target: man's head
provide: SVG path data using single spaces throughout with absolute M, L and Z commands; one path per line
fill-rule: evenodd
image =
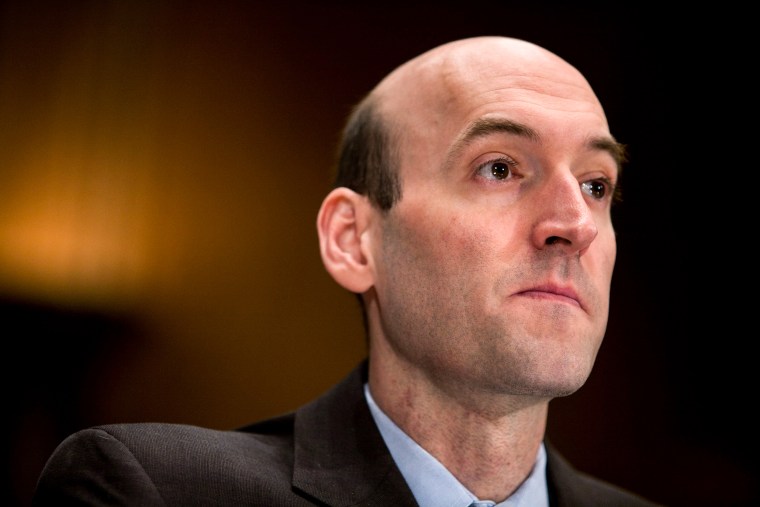
M 402 65 L 386 77 L 355 110 L 345 130 L 336 189 L 326 197 L 317 221 L 324 265 L 339 284 L 364 298 L 372 363 L 425 378 L 444 391 L 484 391 L 552 397 L 572 393 L 586 381 L 605 331 L 616 245 L 610 210 L 624 150 L 610 135 L 604 112 L 589 84 L 576 69 L 557 56 L 531 43 L 503 37 L 480 37 L 444 44 Z

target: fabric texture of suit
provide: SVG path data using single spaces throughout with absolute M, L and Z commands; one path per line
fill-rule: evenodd
M 82 430 L 64 440 L 49 459 L 40 477 L 33 502 L 36 507 L 55 505 L 201 506 L 223 505 L 275 507 L 280 506 L 417 506 L 415 499 L 387 449 L 370 413 L 363 392 L 366 370 L 366 361 L 324 395 L 294 412 L 231 431 L 215 430 L 186 425 L 155 423 L 113 424 Z M 575 470 L 547 442 L 547 476 L 551 505 L 558 507 L 583 506 L 654 506 L 644 499 Z

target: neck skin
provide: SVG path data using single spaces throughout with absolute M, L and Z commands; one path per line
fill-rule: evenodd
M 544 436 L 549 399 L 461 389 L 456 382 L 446 383 L 431 379 L 427 373 L 397 355 L 385 341 L 377 340 L 371 344 L 369 367 L 369 388 L 378 406 L 408 435 L 437 459 L 470 491 L 480 499 L 501 502 L 510 496 L 530 474 Z

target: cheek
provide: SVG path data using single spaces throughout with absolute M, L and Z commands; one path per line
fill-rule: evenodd
M 404 201 L 386 217 L 382 230 L 383 257 L 389 271 L 385 275 L 389 282 L 396 280 L 400 269 L 404 270 L 406 275 L 418 277 L 419 283 L 430 284 L 443 290 L 447 287 L 459 294 L 464 293 L 468 298 L 477 297 L 474 293 L 488 288 L 495 277 L 509 265 L 519 249 L 515 244 L 518 224 L 504 216 L 494 216 L 493 211 L 479 209 L 460 203 L 454 198 L 428 198 L 416 200 L 407 195 Z M 438 201 L 446 205 L 435 206 Z
M 595 287 L 601 304 L 608 303 L 610 290 L 616 258 L 616 243 L 613 235 L 597 238 L 595 247 L 587 253 L 586 258 L 582 258 L 584 269 L 589 276 L 589 280 Z
M 614 231 L 611 231 L 607 239 L 603 244 L 601 251 L 601 259 L 600 263 L 603 271 L 607 278 L 609 283 L 611 280 L 616 260 L 616 251 L 617 253 L 616 240 Z
M 428 262 L 436 265 L 450 276 L 457 278 L 456 274 L 471 273 L 483 270 L 495 257 L 493 253 L 498 247 L 495 241 L 497 237 L 493 227 L 488 227 L 475 221 L 456 214 L 438 215 L 427 214 L 422 216 L 414 222 L 412 234 L 409 238 L 411 244 L 427 257 Z

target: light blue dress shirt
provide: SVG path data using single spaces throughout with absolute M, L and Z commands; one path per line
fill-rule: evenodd
M 479 500 L 464 486 L 435 458 L 413 440 L 390 419 L 377 405 L 372 396 L 366 383 L 364 389 L 366 399 L 373 417 L 390 452 L 420 507 L 468 507 Z M 534 467 L 530 475 L 510 497 L 500 503 L 485 501 L 477 505 L 501 507 L 548 507 L 548 489 L 546 481 L 546 452 L 543 444 L 541 444 Z

